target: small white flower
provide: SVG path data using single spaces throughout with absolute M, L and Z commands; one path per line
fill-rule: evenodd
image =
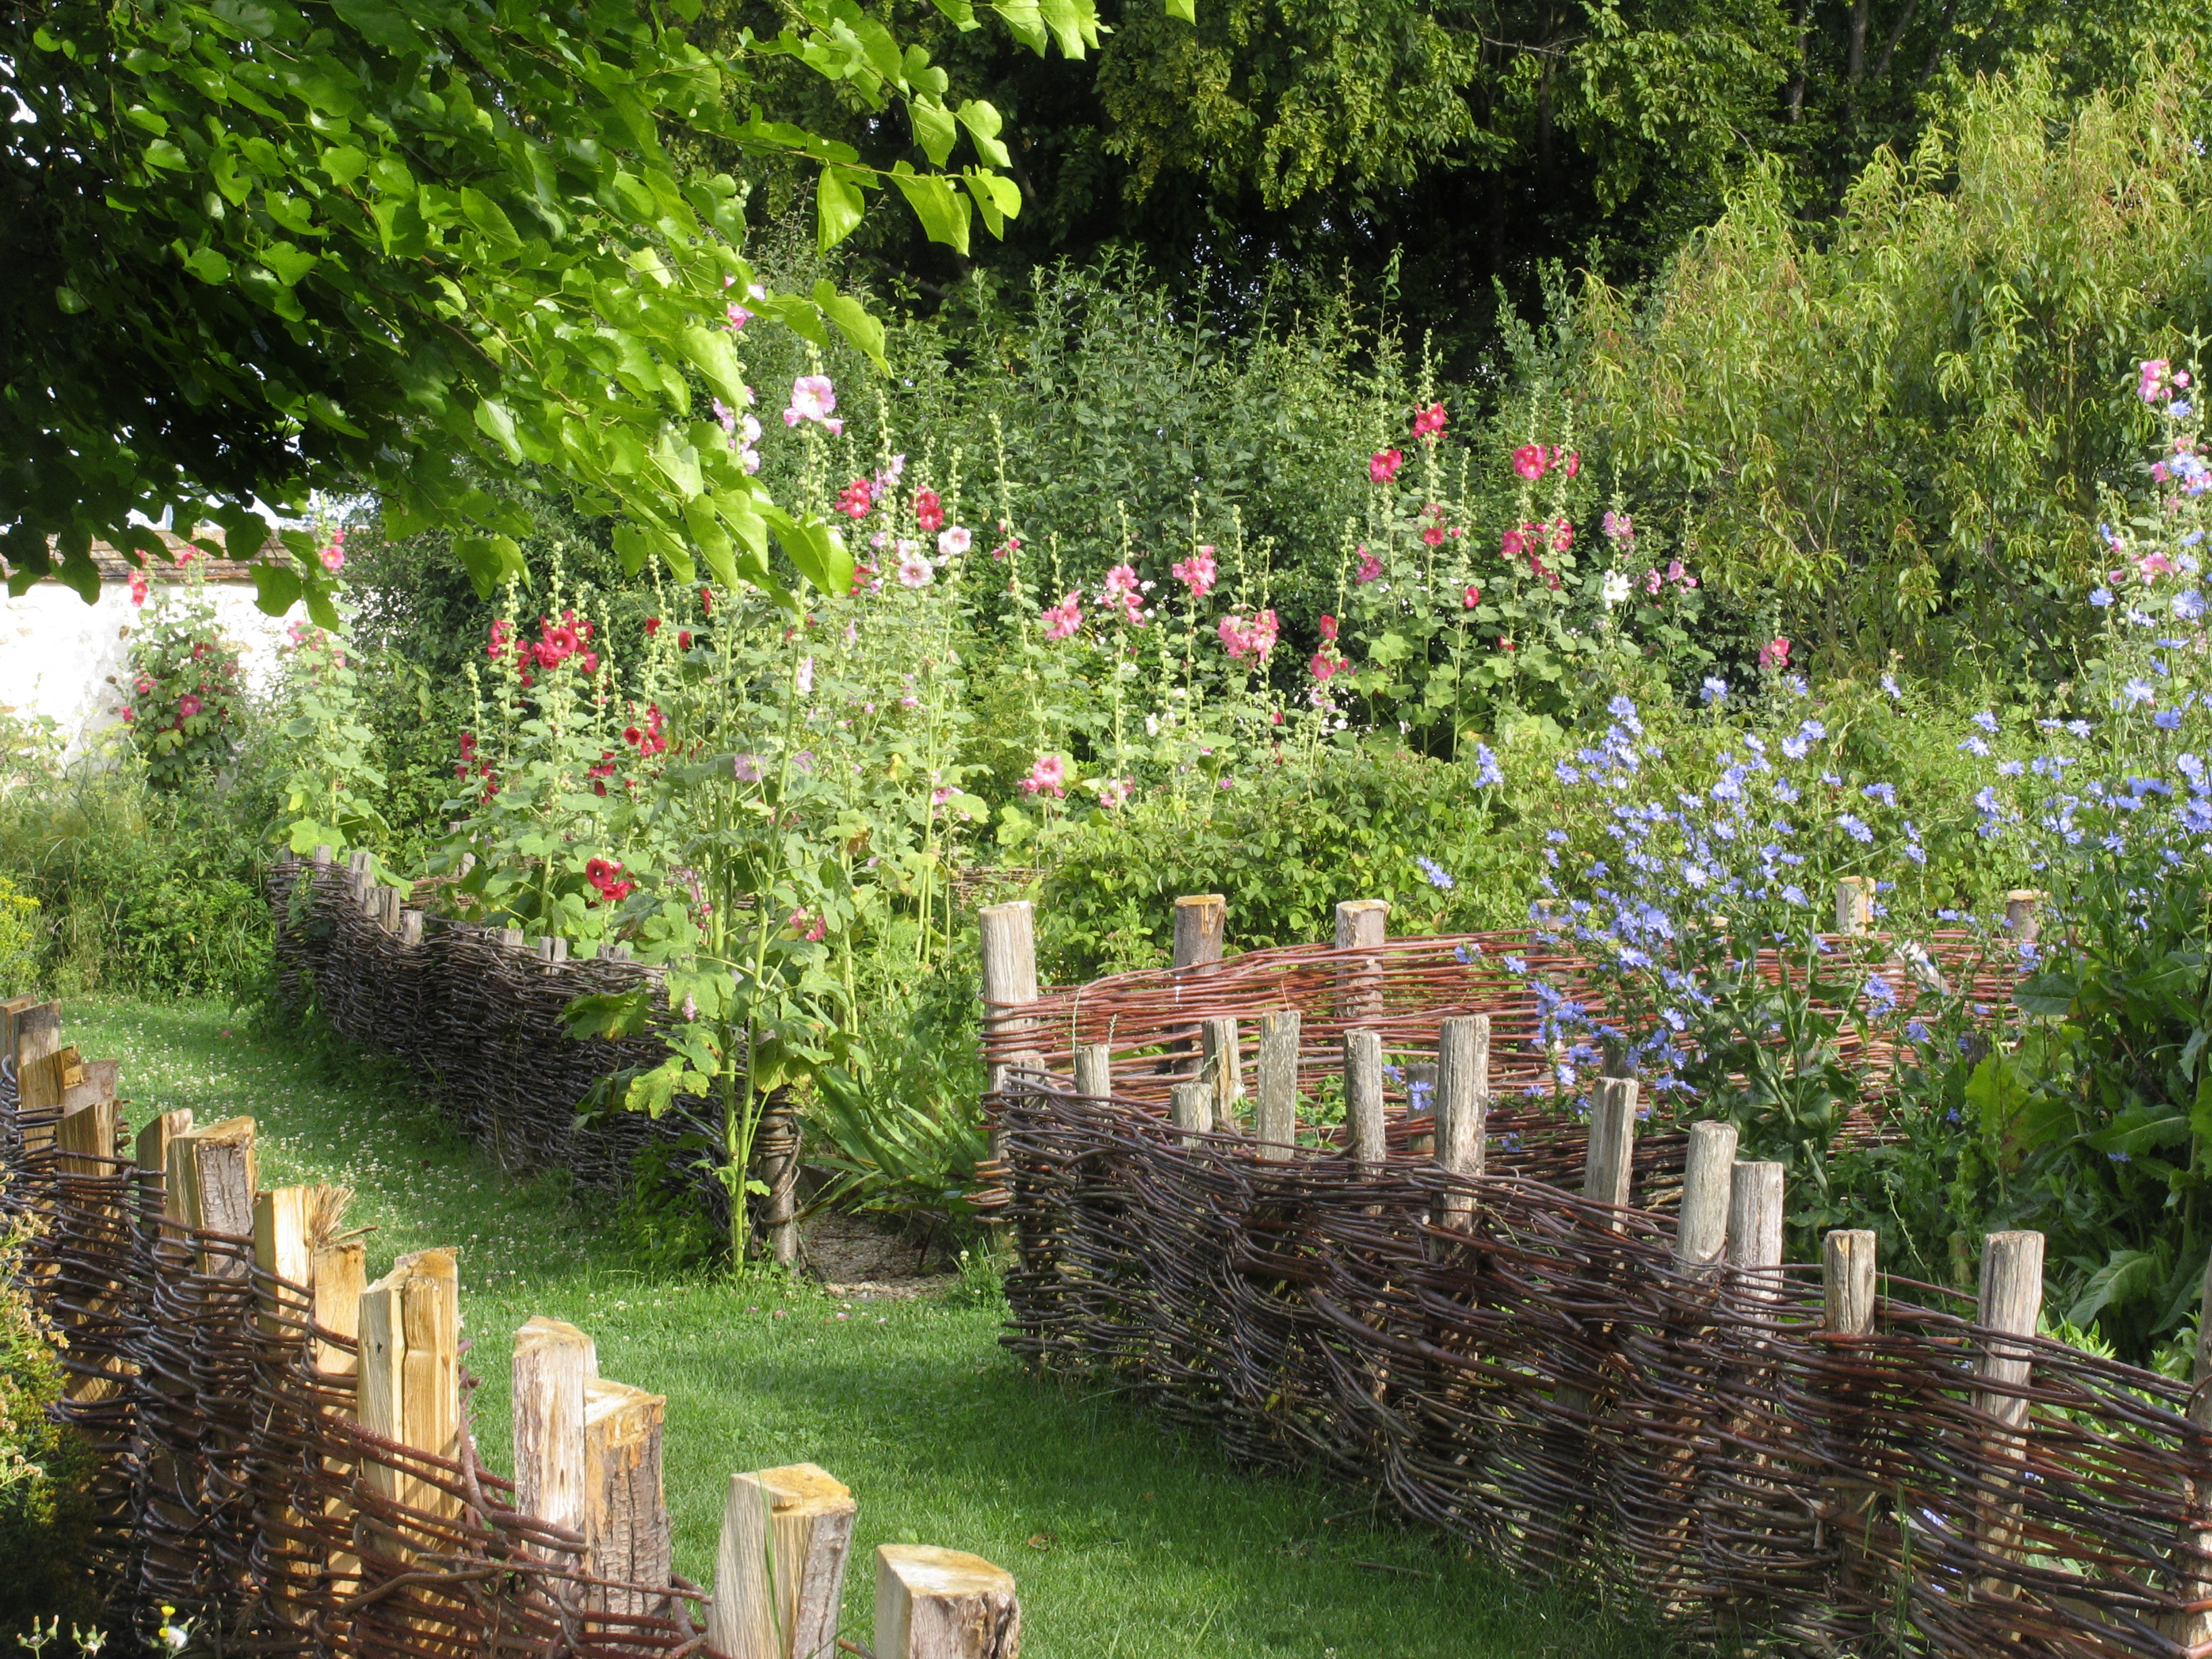
M 969 552 L 972 544 L 972 533 L 968 528 L 956 525 L 948 527 L 941 532 L 938 538 L 938 547 L 940 556 L 948 558 L 962 556 Z
M 1630 594 L 1631 586 L 1627 576 L 1618 569 L 1607 573 L 1601 584 L 1601 595 L 1605 606 L 1609 610 L 1626 601 Z

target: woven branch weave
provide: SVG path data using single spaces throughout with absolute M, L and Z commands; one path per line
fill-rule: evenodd
M 38 1307 L 64 1334 L 67 1393 L 59 1413 L 83 1436 L 97 1459 L 91 1492 L 97 1518 L 91 1562 L 116 1651 L 140 1649 L 155 1609 L 173 1606 L 217 1654 L 349 1659 L 477 1659 L 505 1652 L 532 1659 L 685 1659 L 705 1650 L 688 1585 L 610 1585 L 584 1576 L 582 1537 L 513 1509 L 512 1486 L 480 1463 L 464 1421 L 458 1459 L 436 1457 L 368 1434 L 352 1420 L 354 1342 L 311 1324 L 309 1292 L 257 1267 L 251 1239 L 163 1225 L 158 1179 L 116 1158 L 100 1175 L 64 1172 L 51 1152 L 21 1151 L 54 1115 L 19 1117 L 11 1079 L 0 1079 L 0 1209 L 34 1228 L 28 1280 Z M 451 1499 L 449 1515 L 407 1507 L 379 1492 L 368 1473 L 380 1466 L 425 1481 Z M 334 1349 L 340 1370 L 317 1369 L 315 1341 Z
M 2184 1385 L 2053 1342 L 1983 1331 L 1948 1291 L 1890 1279 L 1870 1339 L 1823 1337 L 1820 1270 L 1695 1277 L 1676 1268 L 1669 1218 L 1608 1208 L 1521 1176 L 1446 1176 L 1431 1160 L 1395 1152 L 1385 1166 L 1354 1166 L 1332 1147 L 1264 1162 L 1234 1133 L 1186 1139 L 1146 1102 L 1083 1097 L 1042 1073 L 1010 1073 L 996 1115 L 1018 1244 L 1007 1345 L 1050 1369 L 1133 1389 L 1171 1418 L 1212 1431 L 1240 1459 L 1377 1483 L 1402 1510 L 1515 1567 L 1637 1601 L 1677 1635 L 1735 1652 L 1753 1636 L 1802 1655 L 2159 1656 L 2191 1653 L 2170 1635 L 2189 1603 L 2212 1606 L 2212 1565 L 2179 1547 L 2212 1526 L 2212 1437 L 2188 1419 Z M 1975 1375 L 1993 1342 L 2033 1361 L 2028 1382 L 2014 1387 Z M 1472 1194 L 1474 1212 L 1461 1231 L 1429 1223 L 1446 1190 Z M 2003 1402 L 2027 1401 L 2026 1428 L 2004 1425 Z

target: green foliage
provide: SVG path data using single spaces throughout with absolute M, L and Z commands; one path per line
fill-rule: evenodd
M 0 1558 L 9 1565 L 0 1577 L 0 1637 L 15 1635 L 36 1618 L 90 1616 L 94 1606 L 78 1559 L 88 1540 L 91 1510 L 82 1486 L 91 1464 L 85 1448 L 60 1428 L 47 1413 L 61 1395 L 64 1378 L 55 1334 L 41 1320 L 28 1292 L 26 1258 L 33 1223 L 23 1218 L 0 1216 Z
M 0 872 L 0 999 L 21 994 L 32 990 L 36 974 L 34 947 L 39 933 L 36 918 L 40 908 L 38 899 L 21 891 L 9 877 Z
M 367 723 L 357 669 L 338 636 L 311 625 L 295 623 L 279 699 L 283 757 L 290 766 L 280 789 L 283 803 L 272 836 L 303 858 L 325 844 L 336 853 L 360 845 L 374 845 L 389 833 L 374 799 L 387 780 L 373 758 L 376 738 Z
M 132 636 L 130 700 L 120 712 L 149 781 L 157 787 L 173 789 L 205 781 L 228 767 L 238 750 L 243 725 L 237 647 L 222 634 L 199 580 L 195 580 L 180 592 L 165 588 L 153 611 Z
M 2124 389 L 2136 358 L 2160 355 L 2212 317 L 2200 248 L 2212 225 L 2212 170 L 2193 136 L 2203 123 L 2192 67 L 2185 61 L 2070 106 L 2042 69 L 1966 88 L 1910 157 L 1879 154 L 1852 186 L 1833 232 L 1819 234 L 1793 219 L 1782 173 L 1770 166 L 1747 179 L 1719 222 L 1694 239 L 1644 311 L 1595 280 L 1586 294 L 1589 418 L 1609 432 L 1620 471 L 1668 513 L 1686 511 L 1708 579 L 1761 614 L 1774 633 L 1809 635 L 1829 665 L 1880 661 L 1893 649 L 1937 673 L 2051 681 L 2066 672 L 2080 615 L 2070 598 L 2095 565 L 2098 490 L 2124 477 L 2147 425 Z

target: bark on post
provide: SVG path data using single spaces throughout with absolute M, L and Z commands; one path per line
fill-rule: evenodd
M 718 1547 L 714 1601 L 709 1613 L 708 1645 L 727 1659 L 836 1659 L 840 1604 L 856 1512 L 855 1502 L 845 1486 L 816 1464 L 805 1463 L 731 1476 Z
M 1012 1575 L 979 1557 L 962 1552 L 918 1546 L 878 1547 L 873 1650 L 877 1659 L 1018 1659 L 1021 1621 L 1019 1604 Z
M 1222 959 L 1225 943 L 1225 898 L 1220 894 L 1180 896 L 1175 900 L 1172 966 L 1177 970 L 1214 964 Z
M 1734 1165 L 1728 1219 L 1727 1240 L 1729 1267 L 1745 1278 L 1753 1297 L 1770 1301 L 1778 1297 L 1784 1216 L 1785 1166 L 1778 1162 L 1738 1162 Z
M 2183 1486 L 2183 1522 L 2174 1546 L 2178 1598 L 2184 1603 L 2212 1602 L 2212 1474 L 2186 1479 Z M 2199 1335 L 2194 1358 L 2192 1389 L 2186 1409 L 2190 1421 L 2200 1430 L 2212 1431 L 2212 1263 L 2209 1261 L 2200 1300 Z M 2169 1634 L 2184 1649 L 2195 1649 L 2212 1641 L 2212 1610 L 2177 1612 L 2164 1621 Z M 2208 1459 L 2205 1450 L 2194 1448 L 2200 1467 Z
M 1867 878 L 1845 877 L 1838 878 L 1835 893 L 1836 933 L 1853 937 L 1865 936 L 1870 930 L 1872 916 L 1873 883 Z
M 584 1526 L 586 1395 L 588 1386 L 599 1377 L 595 1345 L 589 1334 L 564 1322 L 537 1315 L 520 1326 L 514 1341 L 511 1406 L 517 1509 L 578 1533 Z
M 258 1187 L 254 1119 L 241 1115 L 173 1137 L 167 1146 L 167 1210 L 183 1228 L 250 1240 L 253 1231 L 252 1196 Z M 240 1280 L 249 1276 L 250 1262 L 244 1256 L 210 1249 L 203 1243 L 197 1250 L 200 1272 Z
M 1343 1085 L 1348 1156 L 1357 1164 L 1380 1166 L 1386 1158 L 1382 1050 L 1381 1035 L 1370 1030 L 1357 1029 L 1343 1034 Z
M 1282 1010 L 1261 1016 L 1254 1131 L 1259 1158 L 1273 1162 L 1290 1159 L 1297 1144 L 1297 1060 L 1302 1020 L 1297 1010 Z
M 2045 1238 L 2039 1231 L 2019 1231 L 1987 1234 L 1982 1259 L 1977 1323 L 1990 1331 L 2012 1336 L 2033 1336 L 2037 1329 L 2042 1306 Z M 2033 1367 L 2028 1348 L 1995 1335 L 1986 1339 L 1974 1370 L 1978 1378 L 1993 1386 L 1976 1390 L 1972 1399 L 1975 1410 L 1997 1420 L 2004 1430 L 1986 1438 L 1982 1453 L 1991 1467 L 1991 1483 L 2001 1487 L 2017 1483 L 2027 1460 L 2029 1401 L 2014 1391 L 2027 1382 Z M 2016 1559 L 2020 1553 L 2019 1504 L 2003 1497 L 1985 1497 L 1977 1504 L 1977 1534 L 1983 1548 L 2000 1556 Z M 1984 1594 L 2011 1595 L 2015 1589 L 1993 1576 L 1982 1578 L 1978 1587 Z
M 1691 1126 L 1675 1246 L 1676 1264 L 1686 1272 L 1704 1276 L 1717 1270 L 1727 1243 L 1731 1189 L 1739 1133 L 1736 1125 L 1722 1120 L 1705 1120 Z
M 58 1109 L 61 1088 L 52 1061 L 62 1050 L 60 1003 L 50 1001 L 24 1007 L 12 1018 L 12 1048 L 19 1111 L 26 1120 Z M 26 1152 L 35 1155 L 52 1145 L 52 1123 L 26 1121 L 21 1127 Z
M 1375 953 L 1343 964 L 1338 970 L 1338 1012 L 1347 1020 L 1373 1018 L 1382 1006 L 1382 969 L 1379 953 L 1386 940 L 1389 902 L 1379 898 L 1340 902 L 1336 908 L 1334 947 L 1340 951 L 1358 951 Z
M 1200 1083 L 1175 1085 L 1171 1090 L 1171 1123 L 1180 1132 L 1180 1143 L 1187 1147 L 1197 1146 L 1198 1137 L 1213 1130 L 1213 1091 L 1210 1085 Z
M 1111 1052 L 1108 1045 L 1101 1043 L 1078 1045 L 1074 1057 L 1076 1091 L 1085 1097 L 1105 1097 L 1110 1095 L 1112 1087 Z
M 1490 1021 L 1487 1014 L 1448 1018 L 1440 1023 L 1436 1099 L 1436 1158 L 1440 1168 L 1450 1175 L 1479 1177 L 1485 1170 L 1489 1079 Z M 1474 1212 L 1473 1195 L 1449 1190 L 1443 1195 L 1442 1221 L 1445 1225 L 1463 1226 Z
M 662 1449 L 665 1399 L 616 1382 L 596 1378 L 586 1382 L 583 1429 L 583 1533 L 586 1540 L 585 1571 L 598 1578 L 657 1589 L 668 1585 L 672 1565 L 672 1529 L 665 1499 Z M 647 1613 L 656 1612 L 665 1597 L 645 1589 L 625 1590 L 596 1586 L 586 1597 L 591 1605 L 610 1613 Z
M 1024 1009 L 1038 999 L 1033 906 L 1024 899 L 983 907 L 979 915 L 982 962 L 983 1035 L 987 1054 L 1003 1042 L 1025 1036 L 1034 1029 L 1034 1018 Z M 987 1089 L 994 1097 L 1003 1093 L 1005 1073 L 1016 1057 L 988 1063 Z M 1002 1134 L 994 1121 L 991 1126 L 991 1156 L 995 1160 L 1001 1156 Z
M 1823 1240 L 1824 1334 L 1832 1339 L 1859 1339 L 1871 1334 L 1875 1326 L 1877 1234 L 1865 1230 L 1837 1230 L 1827 1232 Z M 1875 1488 L 1867 1481 L 1844 1478 L 1833 1482 L 1833 1502 L 1845 1583 L 1856 1587 L 1861 1580 L 1867 1516 L 1875 1498 Z M 1834 1417 L 1828 1429 L 1838 1467 L 1862 1465 L 1866 1408 L 1856 1397 L 1860 1386 L 1847 1378 L 1837 1385 Z
M 1601 1079 L 1593 1090 L 1583 1197 L 1620 1209 L 1630 1203 L 1637 1103 L 1640 1086 L 1633 1079 Z
M 2007 894 L 2005 910 L 2005 925 L 2014 944 L 2035 943 L 2039 936 L 2041 904 L 2046 895 L 2039 890 L 2014 890 Z
M 1202 1029 L 1202 1079 L 1214 1089 L 1216 1121 L 1224 1125 L 1232 1125 L 1238 1115 L 1243 1096 L 1242 1057 L 1237 1020 L 1231 1016 L 1205 1020 Z

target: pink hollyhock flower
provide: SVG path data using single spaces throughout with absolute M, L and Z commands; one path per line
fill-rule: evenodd
M 2161 551 L 2154 551 L 2140 557 L 2136 561 L 2136 568 L 2146 582 L 2156 576 L 2175 574 L 2178 568 L 2171 558 Z
M 335 574 L 343 568 L 345 562 L 343 546 L 346 532 L 343 528 L 334 533 L 331 544 L 319 551 L 319 561 L 327 572 Z
M 1042 614 L 1048 638 L 1054 641 L 1064 640 L 1074 635 L 1081 626 L 1083 619 L 1079 592 L 1071 592 L 1060 605 L 1046 608 Z
M 1787 638 L 1778 636 L 1760 647 L 1758 656 L 1759 665 L 1763 669 L 1785 670 L 1789 664 L 1791 642 Z
M 1403 458 L 1401 451 L 1394 448 L 1375 453 L 1370 459 L 1370 470 L 1371 481 L 1378 484 L 1389 483 L 1394 479 L 1402 463 Z
M 134 608 L 142 607 L 147 601 L 149 592 L 149 581 L 143 572 L 134 568 L 128 573 L 127 579 L 131 601 Z
M 1238 617 L 1231 614 L 1222 617 L 1217 626 L 1217 635 L 1232 660 L 1241 660 L 1252 650 L 1251 641 L 1248 630 Z
M 800 659 L 795 672 L 794 683 L 798 695 L 803 697 L 811 696 L 814 688 L 815 671 L 814 658 L 809 656 Z
M 1345 665 L 1344 661 L 1324 650 L 1315 653 L 1309 664 L 1310 672 L 1316 682 L 1324 684 Z
M 787 427 L 795 427 L 803 420 L 814 420 L 834 435 L 842 435 L 842 421 L 833 418 L 837 402 L 831 380 L 827 375 L 798 376 L 793 382 L 790 403 L 782 415 Z
M 1141 625 L 1140 582 L 1134 568 L 1125 563 L 1113 567 L 1106 573 L 1100 596 L 1100 605 L 1106 609 L 1119 608 L 1127 622 Z
M 1465 588 L 1463 597 L 1463 608 L 1473 609 L 1480 605 L 1482 595 L 1479 586 L 1469 584 Z
M 1339 638 L 1339 624 L 1335 617 L 1324 613 L 1319 617 L 1318 630 L 1323 641 L 1334 642 Z
M 1601 532 L 1609 540 L 1632 544 L 1635 538 L 1635 530 L 1631 515 L 1607 509 L 1601 522 Z
M 1554 521 L 1550 532 L 1550 544 L 1553 550 L 1564 552 L 1571 547 L 1574 538 L 1574 527 L 1570 520 L 1562 518 Z
M 934 533 L 944 526 L 945 516 L 938 493 L 924 489 L 917 493 L 915 502 L 916 520 L 920 529 Z
M 836 501 L 836 508 L 855 520 L 864 518 L 872 508 L 873 488 L 869 479 L 857 477 L 842 490 Z
M 1040 755 L 1034 763 L 1031 774 L 1020 784 L 1024 791 L 1033 795 L 1048 794 L 1056 797 L 1064 796 L 1066 790 L 1066 763 L 1063 757 L 1056 754 Z
M 933 566 L 912 544 L 908 544 L 897 568 L 897 574 L 901 584 L 909 588 L 917 588 L 929 585 L 933 579 Z
M 1526 540 L 1522 532 L 1516 530 L 1509 530 L 1502 533 L 1500 549 L 1501 555 L 1508 558 L 1518 558 L 1527 549 Z
M 1261 609 L 1255 617 L 1250 635 L 1255 655 L 1263 659 L 1270 653 L 1279 637 L 1279 625 L 1277 613 L 1272 609 Z
M 1202 599 L 1215 584 L 1218 577 L 1218 567 L 1212 544 L 1200 547 L 1191 558 L 1171 564 L 1170 574 L 1175 579 L 1187 584 L 1194 600 Z
M 1442 403 L 1438 402 L 1416 412 L 1413 425 L 1413 434 L 1416 438 L 1431 439 L 1444 431 L 1446 424 L 1446 412 Z
M 1686 568 L 1679 559 L 1670 560 L 1667 573 L 1668 580 L 1686 589 L 1695 589 L 1698 585 L 1697 579 L 1687 573 Z
M 1516 448 L 1511 456 L 1512 470 L 1522 478 L 1532 482 L 1540 479 L 1548 469 L 1549 463 L 1544 447 L 1529 443 Z
M 944 530 L 939 536 L 938 546 L 940 556 L 947 558 L 963 556 L 969 552 L 972 545 L 972 532 L 965 527 L 954 525 Z
M 2167 377 L 2170 368 L 2170 360 L 2145 360 L 2139 363 L 2138 397 L 2146 403 L 2156 402 L 2162 394 L 2162 384 Z
M 645 619 L 644 629 L 649 638 L 654 635 L 661 623 L 661 619 L 656 617 Z
M 1124 777 L 1102 781 L 1097 787 L 1098 798 L 1101 806 L 1109 809 L 1117 809 L 1126 805 L 1132 796 L 1133 781 Z
M 199 698 L 190 693 L 185 693 L 179 698 L 178 708 L 179 718 L 189 719 L 201 713 L 204 706 Z
M 1644 583 L 1644 592 L 1649 595 L 1656 595 L 1661 590 L 1662 584 L 1662 579 L 1656 568 L 1648 570 Z
M 149 677 L 141 673 L 134 681 L 134 690 L 141 696 L 149 696 L 156 690 L 155 682 Z
M 1567 477 L 1572 479 L 1579 474 L 1579 452 L 1566 452 L 1562 458 L 1561 452 L 1555 447 L 1553 453 L 1555 462 L 1562 466 Z
M 119 717 L 123 723 L 129 724 L 134 723 L 136 717 L 132 705 L 125 704 L 119 708 Z
M 1382 574 L 1382 566 L 1379 558 L 1362 545 L 1358 550 L 1360 556 L 1360 562 L 1355 574 L 1355 581 L 1364 584 L 1373 581 Z

